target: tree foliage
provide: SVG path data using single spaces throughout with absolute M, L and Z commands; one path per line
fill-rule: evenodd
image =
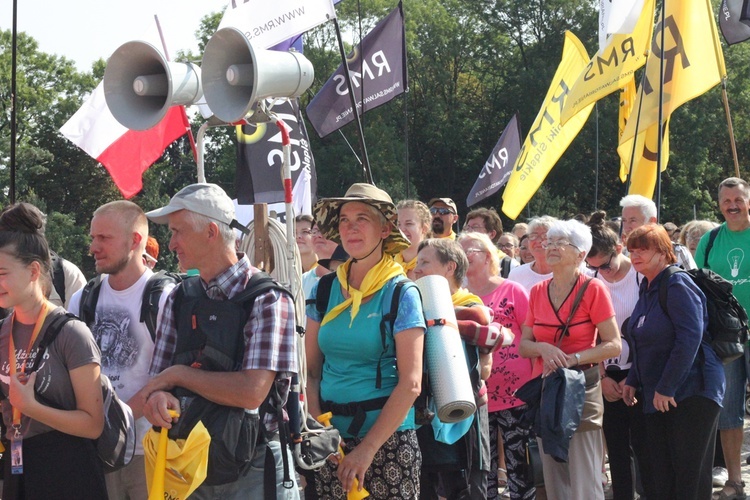
M 464 214 L 466 196 L 507 122 L 518 111 L 524 135 L 537 113 L 560 58 L 565 30 L 574 31 L 591 53 L 597 48 L 597 0 L 406 0 L 404 4 L 410 91 L 362 117 L 369 158 L 375 181 L 396 199 L 451 196 Z M 77 72 L 71 61 L 40 52 L 35 41 L 23 33 L 19 34 L 18 82 L 17 199 L 35 202 L 49 214 L 48 235 L 54 248 L 93 275 L 92 261 L 85 255 L 88 224 L 95 207 L 120 196 L 104 169 L 59 134 L 58 128 L 74 113 L 103 75 L 104 60 L 96 62 L 90 72 Z M 716 219 L 716 185 L 735 171 L 719 87 L 679 108 L 672 116 L 670 161 L 661 186 L 662 219 L 683 223 L 694 217 Z M 519 218 L 548 213 L 562 217 L 603 208 L 615 216 L 626 187 L 618 180 L 617 131 L 617 94 L 601 99 L 585 126 Z M 308 123 L 317 168 L 319 196 L 341 195 L 350 184 L 364 179 L 356 127 L 351 124 L 321 140 Z M 195 163 L 187 138 L 176 141 L 144 176 L 144 190 L 133 199 L 147 210 L 165 203 L 181 187 L 195 181 Z M 750 44 L 723 47 L 728 71 L 727 87 L 741 168 L 750 156 L 750 117 L 743 112 L 750 107 L 750 77 L 745 70 Z M 301 100 L 304 108 L 341 62 L 333 26 L 329 23 L 305 34 L 305 53 L 316 70 L 314 85 Z M 336 8 L 347 51 L 396 5 L 394 0 L 342 1 Z M 206 177 L 234 195 L 235 139 L 232 127 L 210 129 L 206 141 Z M 10 96 L 10 31 L 0 32 L 0 180 L 2 203 L 8 203 Z M 175 59 L 196 61 L 221 20 L 221 13 L 207 13 L 196 30 L 199 53 L 179 53 Z M 167 267 L 175 265 L 167 249 L 166 228 L 152 227 L 162 244 L 162 260 Z M 500 208 L 499 194 L 483 204 Z M 204 121 L 197 115 L 192 125 L 195 132 Z

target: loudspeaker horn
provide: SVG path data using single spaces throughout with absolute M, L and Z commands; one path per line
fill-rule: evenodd
M 312 83 L 314 75 L 312 63 L 300 53 L 264 50 L 254 48 L 242 32 L 234 28 L 223 28 L 215 33 L 206 45 L 201 65 L 202 69 L 202 81 L 206 102 L 216 116 L 227 123 L 234 123 L 243 119 L 260 100 L 270 97 L 282 98 L 289 97 L 297 97 L 306 91 Z
M 109 59 L 103 80 L 103 87 L 107 104 L 115 119 L 124 126 L 133 130 L 146 130 L 158 124 L 172 105 L 191 105 L 202 97 L 200 67 L 190 63 L 175 63 L 167 61 L 160 51 L 145 41 L 130 41 L 120 46 Z

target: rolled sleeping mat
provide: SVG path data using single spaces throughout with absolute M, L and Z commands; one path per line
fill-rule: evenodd
M 442 276 L 433 275 L 420 278 L 416 283 L 421 293 L 426 320 L 445 319 L 445 324 L 427 327 L 425 342 L 425 359 L 438 417 L 444 423 L 454 423 L 466 419 L 475 413 L 476 407 L 471 381 L 461 338 L 456 326 L 456 319 L 448 281 Z

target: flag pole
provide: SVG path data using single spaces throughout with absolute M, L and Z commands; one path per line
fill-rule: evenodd
M 367 182 L 373 185 L 375 184 L 373 179 L 366 147 L 361 118 L 357 105 L 347 59 L 345 53 L 339 25 L 335 17 L 333 21 L 343 67 L 344 67 L 344 73 L 348 91 L 351 101 L 354 118 L 357 124 L 360 147 L 362 155 L 362 162 L 365 178 Z
M 12 61 L 11 104 L 11 125 L 10 152 L 10 183 L 9 188 L 10 202 L 15 204 L 16 198 L 16 150 L 17 128 L 16 106 L 17 102 L 16 96 L 17 90 L 17 0 L 13 0 L 12 25 Z
M 664 83 L 664 76 L 665 18 L 665 5 L 667 0 L 662 0 L 661 21 L 660 19 L 661 32 L 660 61 L 659 92 L 658 125 L 657 138 L 658 138 L 657 153 L 657 167 L 656 190 L 657 224 L 660 221 L 661 209 L 660 203 L 661 199 L 661 181 L 663 138 L 664 131 L 663 128 L 663 111 Z
M 643 97 L 643 92 L 640 92 L 640 98 L 638 104 L 638 110 L 636 116 L 635 133 L 633 139 L 633 146 L 632 146 L 630 162 L 626 184 L 626 196 L 629 192 L 629 189 L 632 182 L 632 176 L 636 151 L 638 131 L 641 116 Z M 641 90 L 645 80 L 646 74 L 645 69 L 642 75 L 640 85 Z
M 157 15 L 154 15 L 155 21 L 166 59 L 169 63 L 170 58 L 166 43 L 160 23 Z M 198 151 L 191 127 L 187 125 L 187 132 L 194 158 L 198 163 L 199 156 Z M 185 122 L 189 124 L 187 117 L 185 106 L 180 106 L 182 113 Z M 202 168 L 203 164 L 199 166 Z
M 722 97 L 726 116 L 730 141 L 734 163 L 736 177 L 740 177 L 739 165 L 734 132 L 727 92 L 727 79 L 725 76 L 722 80 Z
M 599 119 L 598 100 L 595 104 L 595 114 L 596 136 L 596 142 L 595 161 L 596 165 L 595 186 L 594 212 L 598 210 L 598 199 L 599 177 L 600 166 L 599 151 L 600 144 L 599 141 Z

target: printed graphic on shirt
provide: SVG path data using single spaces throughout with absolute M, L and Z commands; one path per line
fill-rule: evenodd
M 502 377 L 502 383 L 490 389 L 488 396 L 492 401 L 499 401 L 508 404 L 515 400 L 514 395 L 518 383 L 520 379 L 519 375 L 508 365 L 510 361 L 520 358 L 516 349 L 501 348 L 493 353 L 493 361 L 492 376 L 497 376 Z M 515 308 L 513 304 L 509 302 L 508 297 L 504 297 L 496 304 L 492 302 L 486 305 L 494 311 L 494 321 L 510 329 L 513 325 L 515 317 Z
M 137 362 L 139 351 L 139 346 L 134 332 L 131 331 L 131 320 L 127 310 L 100 307 L 97 311 L 95 324 L 92 330 L 95 339 L 101 350 L 101 362 L 102 368 L 109 377 L 116 389 L 124 386 L 120 381 L 122 372 L 132 367 Z

